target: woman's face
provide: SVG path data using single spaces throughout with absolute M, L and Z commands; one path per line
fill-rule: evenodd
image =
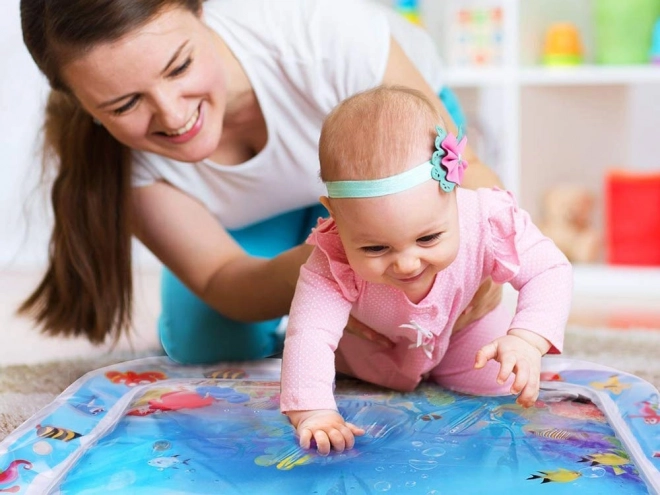
M 226 106 L 225 63 L 221 57 L 218 38 L 195 14 L 180 8 L 167 10 L 142 27 L 114 42 L 101 44 L 65 66 L 63 72 L 64 79 L 84 108 L 116 138 L 130 148 L 152 152 L 182 161 L 193 162 L 206 158 L 218 148 Z

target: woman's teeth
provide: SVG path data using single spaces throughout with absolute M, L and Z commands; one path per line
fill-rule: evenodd
M 181 135 L 189 131 L 193 127 L 197 120 L 199 116 L 199 107 L 195 112 L 186 124 L 182 127 L 173 132 L 163 132 L 168 136 L 172 136 L 172 137 Z

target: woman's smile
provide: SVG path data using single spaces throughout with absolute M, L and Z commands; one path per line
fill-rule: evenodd
M 204 116 L 202 105 L 200 104 L 186 124 L 180 128 L 172 132 L 162 131 L 158 132 L 157 134 L 165 139 L 169 142 L 175 144 L 182 144 L 187 142 L 194 138 L 199 133 L 203 126 Z

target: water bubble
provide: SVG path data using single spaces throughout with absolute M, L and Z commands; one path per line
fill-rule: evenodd
M 374 469 L 379 472 L 382 472 L 386 469 L 382 466 L 379 466 Z
M 602 477 L 606 474 L 606 470 L 604 468 L 600 467 L 588 467 L 590 468 L 585 468 L 579 471 L 583 477 L 588 478 L 598 478 Z
M 167 450 L 171 447 L 171 443 L 168 441 L 164 440 L 160 440 L 153 443 L 153 450 L 156 451 L 163 451 Z
M 414 481 L 409 481 L 405 483 L 405 487 L 410 488 L 416 486 L 416 482 Z
M 40 442 L 36 442 L 33 446 L 33 450 L 36 454 L 41 455 L 47 455 L 51 453 L 53 449 L 51 445 L 48 442 L 44 441 L 38 441 Z
M 408 464 L 415 469 L 422 471 L 426 471 L 434 469 L 438 466 L 438 462 L 434 460 L 427 460 L 411 459 Z
M 388 491 L 391 489 L 391 484 L 388 482 L 384 481 L 380 481 L 380 482 L 375 483 L 374 488 L 375 490 L 383 492 Z
M 412 444 L 414 447 L 421 447 L 423 444 L 423 442 L 419 441 L 413 441 Z
M 446 450 L 440 447 L 432 447 L 422 451 L 422 454 L 427 456 L 430 457 L 440 457 L 446 454 Z

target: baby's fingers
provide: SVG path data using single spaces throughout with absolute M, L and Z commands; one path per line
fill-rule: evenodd
M 317 450 L 319 454 L 323 456 L 327 456 L 330 452 L 331 448 L 331 442 L 326 432 L 322 430 L 317 430 L 313 435 L 317 446 Z
M 299 444 L 302 449 L 309 449 L 311 444 L 312 432 L 309 428 L 302 428 L 299 432 Z
M 346 426 L 350 429 L 351 433 L 356 436 L 360 436 L 364 435 L 365 431 L 363 428 L 358 427 L 352 423 L 346 422 Z
M 475 363 L 474 367 L 477 369 L 483 368 L 490 359 L 493 359 L 497 356 L 498 346 L 496 342 L 492 342 L 480 348 L 477 353 L 475 359 Z
M 500 369 L 497 378 L 497 382 L 500 384 L 504 384 L 509 378 L 516 364 L 517 360 L 514 354 L 510 353 L 503 356 L 500 361 Z
M 531 373 L 527 382 L 519 396 L 517 401 L 521 406 L 525 407 L 529 407 L 533 406 L 538 398 L 540 385 L 538 377 L 535 374 Z
M 521 393 L 525 387 L 528 382 L 529 376 L 529 364 L 525 361 L 518 361 L 516 364 L 515 379 L 511 387 L 511 393 L 517 395 Z

